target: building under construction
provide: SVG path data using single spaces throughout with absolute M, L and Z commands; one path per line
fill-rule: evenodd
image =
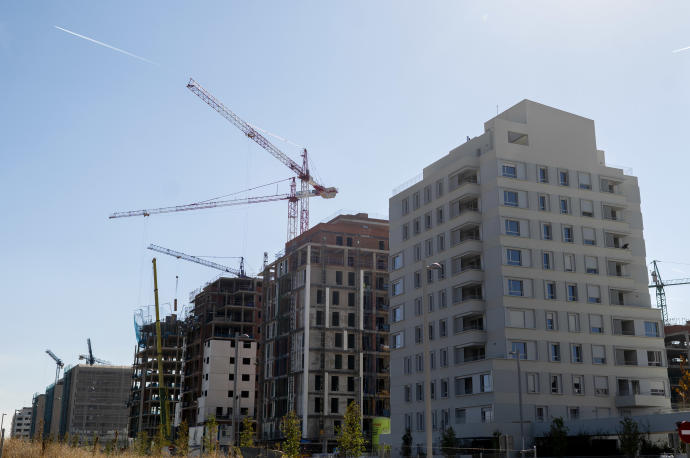
M 176 426 L 184 419 L 190 427 L 190 441 L 193 441 L 194 428 L 204 425 L 211 415 L 215 416 L 219 424 L 221 444 L 227 443 L 239 428 L 228 429 L 234 419 L 239 420 L 245 416 L 255 418 L 254 400 L 256 396 L 256 358 L 261 329 L 262 281 L 256 278 L 243 277 L 233 278 L 222 276 L 189 295 L 193 306 L 186 320 L 186 332 L 183 344 L 183 362 L 181 382 L 181 402 L 176 409 L 175 418 Z M 235 359 L 235 348 L 242 353 Z
M 293 409 L 302 420 L 302 437 L 313 444 L 314 451 L 334 447 L 336 430 L 342 423 L 347 406 L 353 400 L 362 407 L 364 438 L 371 439 L 373 417 L 389 417 L 388 278 L 388 224 L 386 220 L 369 218 L 367 214 L 339 215 L 326 223 L 319 224 L 286 244 L 285 254 L 264 269 L 264 312 L 259 419 L 261 439 L 268 442 L 279 441 L 282 436 L 279 429 L 280 419 Z
M 157 433 L 160 422 L 160 403 L 155 320 L 141 318 L 137 323 L 136 330 L 137 343 L 135 349 L 131 390 L 129 417 L 129 437 L 136 437 L 144 431 L 151 438 Z M 173 412 L 176 404 L 180 398 L 180 387 L 182 351 L 185 328 L 185 322 L 177 319 L 177 315 L 173 314 L 161 319 L 161 344 L 164 385 L 167 392 L 169 403 L 169 412 Z
M 668 368 L 668 374 L 671 390 L 671 403 L 672 407 L 683 407 L 684 403 L 681 397 L 677 391 L 682 374 L 681 365 L 684 365 L 685 369 L 690 369 L 690 321 L 679 321 L 679 324 L 666 324 L 664 327 L 664 339 L 665 343 Z

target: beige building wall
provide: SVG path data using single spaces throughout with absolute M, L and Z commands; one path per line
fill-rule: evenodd
M 434 442 L 438 443 L 441 428 L 452 426 L 459 437 L 490 437 L 495 429 L 513 435 L 516 443 L 520 440 L 516 361 L 510 352 L 521 351 L 521 378 L 526 436 L 531 434 L 532 426 L 559 417 L 571 420 L 647 413 L 670 406 L 660 311 L 650 307 L 638 179 L 621 169 L 605 165 L 604 153 L 596 148 L 594 121 L 526 100 L 485 123 L 485 131 L 425 168 L 422 179 L 390 198 L 391 306 L 391 381 L 392 437 L 399 439 L 407 426 L 412 430 L 413 444 L 424 443 L 424 403 L 417 394 L 423 392 L 423 339 L 429 339 L 432 359 L 432 413 Z M 436 261 L 444 266 L 443 275 L 436 269 L 428 273 L 426 267 Z M 421 329 L 425 312 L 431 327 Z

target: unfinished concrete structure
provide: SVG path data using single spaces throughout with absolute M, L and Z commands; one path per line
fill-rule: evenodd
M 388 285 L 388 221 L 361 214 L 341 215 L 327 222 L 319 224 L 286 244 L 285 254 L 264 269 L 264 314 L 259 418 L 261 439 L 268 442 L 280 440 L 279 424 L 282 417 L 293 409 L 302 420 L 302 438 L 316 444 L 314 448 L 320 450 L 323 444 L 334 444 L 336 428 L 341 424 L 347 405 L 353 400 L 362 406 L 364 437 L 371 438 L 373 417 L 389 416 Z
M 45 393 L 41 394 L 35 393 L 32 399 L 32 410 L 30 434 L 31 438 L 40 438 L 44 430 L 44 418 L 46 397 Z
M 160 421 L 160 404 L 158 380 L 158 371 L 155 321 L 148 319 L 143 319 L 137 326 L 136 334 L 137 342 L 135 350 L 132 379 L 129 418 L 129 437 L 136 437 L 141 432 L 146 432 L 149 437 L 153 437 L 157 432 Z M 174 412 L 174 408 L 180 397 L 180 387 L 182 347 L 185 329 L 184 322 L 178 319 L 176 314 L 164 317 L 161 321 L 161 336 L 164 384 L 168 394 L 170 413 Z
M 182 393 L 175 417 L 175 426 L 184 420 L 189 424 L 191 440 L 193 428 L 203 426 L 210 415 L 215 415 L 219 423 L 222 443 L 227 442 L 231 434 L 230 426 L 233 418 L 233 397 L 236 391 L 249 391 L 251 400 L 256 398 L 256 369 L 255 364 L 261 330 L 262 280 L 255 278 L 232 278 L 222 276 L 189 295 L 193 308 L 186 320 L 186 333 L 183 345 L 183 362 L 181 382 Z M 240 356 L 242 362 L 247 358 L 251 358 L 251 364 L 234 364 L 235 339 L 241 339 L 241 352 L 249 351 L 253 354 Z M 245 415 L 255 418 L 254 405 L 240 400 L 237 409 L 241 410 L 239 419 Z M 234 381 L 231 376 L 250 384 L 239 390 L 234 390 Z M 244 350 L 245 342 L 249 343 L 250 349 Z M 220 392 L 226 394 L 221 401 Z
M 11 438 L 25 439 L 29 439 L 31 435 L 32 411 L 32 407 L 24 407 L 21 409 L 16 410 L 12 418 L 11 433 Z
M 668 367 L 668 374 L 671 390 L 671 403 L 674 408 L 683 406 L 683 400 L 676 391 L 679 386 L 679 382 L 682 376 L 681 365 L 685 358 L 685 369 L 690 369 L 690 321 L 685 321 L 685 324 L 669 324 L 664 327 L 664 337 Z

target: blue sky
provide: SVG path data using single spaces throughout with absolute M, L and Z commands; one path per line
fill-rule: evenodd
M 386 215 L 391 189 L 420 172 L 422 167 L 483 130 L 483 122 L 525 97 L 596 120 L 598 148 L 606 150 L 609 163 L 631 167 L 640 180 L 648 257 L 660 259 L 664 278 L 690 277 L 690 248 L 681 240 L 690 220 L 683 203 L 690 160 L 687 153 L 690 52 L 670 52 L 690 45 L 690 4 L 679 2 L 602 2 L 598 1 L 468 2 L 455 1 L 269 2 L 101 2 L 73 1 L 36 3 L 0 0 L 0 286 L 4 295 L 0 301 L 0 413 L 31 404 L 31 396 L 54 380 L 54 364 L 44 352 L 47 347 L 74 365 L 91 337 L 97 358 L 131 365 L 134 347 L 132 311 L 152 302 L 151 253 L 143 248 L 151 242 L 196 255 L 246 256 L 249 272 L 259 271 L 264 250 L 273 257 L 285 241 L 287 205 L 283 202 L 134 219 L 107 220 L 110 212 L 193 202 L 289 177 L 289 171 L 210 109 L 184 87 L 192 76 L 246 120 L 308 147 L 313 169 L 325 184 L 341 190 L 336 200 L 311 200 L 312 224 L 342 209 Z M 173 301 L 176 274 L 181 278 L 177 296 L 186 304 L 189 292 L 217 275 L 204 267 L 158 256 L 161 302 Z M 690 318 L 690 287 L 668 288 L 670 316 Z M 56 30 L 57 25 L 157 62 L 155 66 Z M 275 143 L 295 159 L 300 151 L 286 143 Z

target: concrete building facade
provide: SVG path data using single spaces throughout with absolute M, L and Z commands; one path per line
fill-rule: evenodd
M 519 385 L 522 390 L 524 427 L 528 442 L 534 427 L 559 416 L 570 420 L 644 414 L 671 406 L 660 312 L 650 306 L 639 190 L 636 177 L 605 163 L 604 152 L 596 149 L 594 121 L 526 100 L 485 123 L 483 134 L 468 141 L 425 168 L 419 181 L 396 193 L 390 200 L 392 437 L 398 441 L 409 428 L 415 444 L 425 444 L 426 402 L 430 396 L 433 442 L 438 445 L 441 430 L 450 426 L 468 443 L 490 437 L 496 429 L 512 436 L 517 447 L 520 439 Z M 518 379 L 516 355 L 520 357 L 521 374 Z
M 183 361 L 181 381 L 182 397 L 175 414 L 175 426 L 185 419 L 190 428 L 190 442 L 201 436 L 197 429 L 202 428 L 212 414 L 218 420 L 221 445 L 229 444 L 232 436 L 233 411 L 236 415 L 239 423 L 245 415 L 256 419 L 255 402 L 257 395 L 256 363 L 261 332 L 262 280 L 257 278 L 240 278 L 220 277 L 190 294 L 194 306 L 185 320 L 186 332 L 183 344 Z M 235 364 L 235 341 L 239 343 L 239 364 Z M 233 410 L 233 399 L 235 395 L 240 396 L 237 400 L 237 411 Z M 239 388 L 234 389 L 236 380 Z
M 282 417 L 293 409 L 301 419 L 303 440 L 311 444 L 315 451 L 333 447 L 336 431 L 350 402 L 355 401 L 362 407 L 364 436 L 370 439 L 373 417 L 389 417 L 388 289 L 388 222 L 362 214 L 338 216 L 328 222 L 319 224 L 286 244 L 285 254 L 264 269 L 264 299 L 263 348 L 259 415 L 262 440 L 269 442 L 281 440 L 279 425 Z
M 690 321 L 685 320 L 684 324 L 669 324 L 664 327 L 665 335 L 664 340 L 665 340 L 668 368 L 668 375 L 671 388 L 671 399 L 672 407 L 684 407 L 690 399 L 684 402 L 682 398 L 675 389 L 680 387 L 679 383 L 682 376 L 682 371 L 681 367 L 684 363 L 684 369 L 690 369 Z
M 32 412 L 32 407 L 23 407 L 22 409 L 16 410 L 13 416 L 11 428 L 11 437 L 21 439 L 31 439 L 31 434 Z

